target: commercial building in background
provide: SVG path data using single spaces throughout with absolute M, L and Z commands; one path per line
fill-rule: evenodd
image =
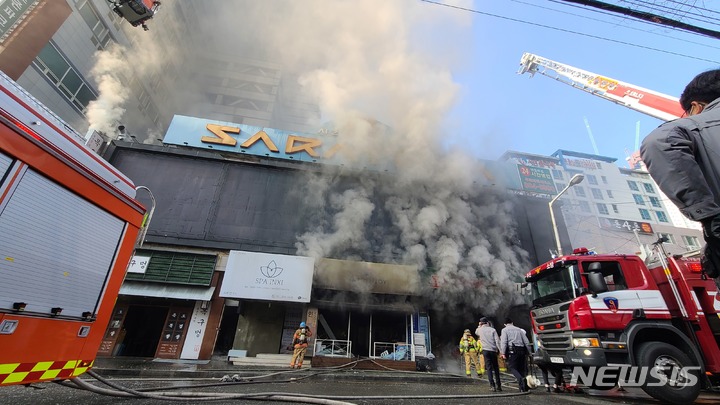
M 88 114 L 90 103 L 100 97 L 102 87 L 113 96 L 109 110 L 95 114 L 95 120 L 103 120 L 113 131 L 122 125 L 126 140 L 150 143 L 159 143 L 174 114 L 186 114 L 233 122 L 306 132 L 315 127 L 320 114 L 317 103 L 302 92 L 296 77 L 273 62 L 246 51 L 215 49 L 202 36 L 213 28 L 200 25 L 212 19 L 207 17 L 208 11 L 202 0 L 164 0 L 156 15 L 148 22 L 149 32 L 131 25 L 111 9 L 111 3 L 106 0 L 24 0 L 10 2 L 0 10 L 0 68 L 29 92 L 79 132 L 86 133 L 91 125 Z M 97 64 L 97 51 L 113 56 Z M 116 45 L 122 46 L 122 52 L 116 54 L 109 52 Z M 118 133 L 105 134 L 107 138 L 116 138 Z
M 568 185 L 570 178 L 577 174 L 582 174 L 585 180 L 573 186 L 561 196 L 558 205 L 566 226 L 559 226 L 564 252 L 569 252 L 572 248 L 583 247 L 602 253 L 625 253 L 634 254 L 642 251 L 640 245 L 647 245 L 656 241 L 659 236 L 665 236 L 671 241 L 664 246 L 670 253 L 683 253 L 700 249 L 702 241 L 702 232 L 696 228 L 678 227 L 671 222 L 668 212 L 672 207 L 647 172 L 640 169 L 628 169 L 617 166 L 614 158 L 560 149 L 550 156 L 544 156 L 511 151 L 505 153 L 500 160 L 516 163 L 521 176 L 524 190 L 534 192 L 539 197 L 548 201 Z

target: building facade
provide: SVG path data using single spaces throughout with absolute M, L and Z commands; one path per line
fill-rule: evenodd
M 533 180 L 524 182 L 547 190 L 546 199 L 550 199 L 567 186 L 574 175 L 582 174 L 584 178 L 580 183 L 572 186 L 560 198 L 556 208 L 566 221 L 561 233 L 567 232 L 569 245 L 562 244 L 565 254 L 573 248 L 584 247 L 601 253 L 640 253 L 662 235 L 670 240 L 664 246 L 670 253 L 683 253 L 698 250 L 702 243 L 702 232 L 695 227 L 678 227 L 672 221 L 668 212 L 676 207 L 667 205 L 669 202 L 645 170 L 618 167 L 615 158 L 570 151 L 560 149 L 548 157 L 518 152 L 506 152 L 500 160 L 516 162 L 527 167 L 528 177 Z

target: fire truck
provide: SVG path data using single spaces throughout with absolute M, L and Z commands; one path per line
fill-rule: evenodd
M 0 74 L 0 386 L 75 378 L 92 366 L 105 332 L 146 210 L 135 198 L 136 188 L 130 180 L 88 148 L 79 134 L 4 74 Z
M 665 121 L 677 119 L 684 114 L 678 98 L 650 90 L 605 76 L 590 72 L 559 62 L 555 61 L 530 53 L 523 53 L 518 74 L 528 73 L 532 76 L 536 73 L 552 78 L 578 89 L 607 100 Z
M 525 278 L 532 291 L 531 319 L 538 346 L 535 358 L 545 366 L 572 370 L 572 374 L 597 375 L 596 371 L 602 368 L 606 384 L 598 384 L 596 379 L 587 384 L 590 388 L 607 389 L 617 386 L 637 386 L 656 399 L 675 404 L 690 404 L 697 398 L 701 389 L 718 385 L 720 377 L 720 298 L 714 280 L 703 274 L 700 259 L 667 254 L 661 245 L 665 240 L 661 238 L 654 245 L 652 253 L 644 260 L 635 255 L 595 254 L 581 247 L 571 254 L 555 258 L 526 273 Z

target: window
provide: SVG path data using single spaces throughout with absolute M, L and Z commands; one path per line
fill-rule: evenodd
M 562 183 L 556 183 L 556 189 L 559 191 L 564 189 L 566 185 Z
M 619 263 L 614 261 L 609 262 L 582 262 L 583 273 L 585 275 L 591 272 L 600 272 L 604 277 L 610 291 L 623 290 L 628 288 L 626 281 L 624 277 Z
M 659 239 L 660 238 L 665 237 L 663 238 L 667 239 L 668 243 L 674 244 L 675 242 L 674 236 L 672 234 L 666 233 L 658 233 L 657 235 Z
M 84 115 L 87 106 L 89 102 L 95 100 L 97 97 L 91 88 L 55 47 L 52 43 L 48 43 L 40 52 L 34 62 L 34 66 L 51 81 L 72 105 Z
M 612 206 L 613 212 L 617 214 L 618 212 L 619 214 L 619 210 L 617 205 L 615 204 L 610 205 Z
M 655 191 L 653 185 L 649 183 L 642 183 L 646 192 L 651 193 L 655 193 Z
M 596 185 L 598 184 L 596 176 L 592 175 L 586 175 L 587 179 L 588 179 L 588 183 L 592 185 Z
M 562 180 L 564 179 L 562 171 L 558 170 L 552 170 L 552 174 L 553 178 L 558 180 Z
M 637 205 L 645 205 L 645 203 L 642 195 L 637 194 L 633 194 L 634 201 L 635 201 Z
M 630 189 L 634 191 L 639 191 L 639 189 L 637 184 L 635 181 L 631 181 L 629 179 L 627 182 Z
M 586 195 L 586 194 L 583 187 L 581 186 L 575 186 L 574 188 L 576 196 L 581 197 L 585 197 Z
M 604 184 L 608 184 L 608 181 L 606 176 L 601 176 L 602 183 Z
M 591 188 L 591 191 L 594 199 L 603 200 L 603 195 L 601 190 L 596 188 Z
M 80 1 L 77 7 L 80 14 L 92 33 L 91 40 L 98 50 L 104 50 L 112 39 L 108 28 L 100 18 L 98 13 L 92 5 L 90 1 Z
M 601 203 L 597 203 L 597 206 L 599 214 L 608 215 L 609 215 L 609 212 L 607 207 L 606 204 Z
M 651 196 L 649 196 L 649 200 L 652 206 L 655 207 L 660 208 L 661 206 L 660 201 L 657 197 Z
M 642 219 L 648 220 L 652 219 L 651 218 L 649 211 L 646 209 L 640 208 L 639 211 L 641 215 Z
M 696 249 L 700 248 L 698 237 L 694 236 L 684 236 L 686 235 L 682 236 L 683 241 L 687 247 L 692 249 Z
M 662 211 L 655 211 L 657 217 L 659 222 L 668 222 L 668 219 L 666 214 Z
M 580 202 L 579 200 L 579 204 L 581 211 L 589 213 L 591 210 L 589 203 L 586 201 L 581 200 Z
M 611 190 L 606 190 L 608 198 L 612 199 L 614 198 L 613 194 Z

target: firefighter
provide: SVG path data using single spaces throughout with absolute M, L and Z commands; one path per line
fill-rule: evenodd
M 308 338 L 312 336 L 312 333 L 308 327 L 307 327 L 305 322 L 300 322 L 300 328 L 295 331 L 293 338 L 293 344 L 294 352 L 290 364 L 290 368 L 296 368 L 300 369 L 302 365 L 308 345 Z
M 478 359 L 478 353 L 481 349 L 480 343 L 473 337 L 469 329 L 465 329 L 459 344 L 460 352 L 464 357 L 466 372 L 467 377 L 471 376 L 471 365 L 473 365 L 478 376 L 479 377 L 484 374 L 484 361 Z

